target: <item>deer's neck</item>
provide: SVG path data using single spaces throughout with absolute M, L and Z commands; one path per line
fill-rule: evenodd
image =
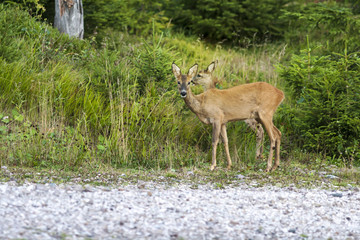
M 190 109 L 190 110 L 196 114 L 200 113 L 201 109 L 201 103 L 200 98 L 193 94 L 189 88 L 187 96 L 184 99 L 184 100 L 186 104 Z

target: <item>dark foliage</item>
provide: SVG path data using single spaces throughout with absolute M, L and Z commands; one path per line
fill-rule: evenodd
M 356 54 L 348 54 L 345 48 L 345 54 L 334 53 L 330 55 L 322 56 L 312 55 L 312 49 L 309 47 L 298 55 L 294 54 L 287 67 L 282 66 L 280 71 L 281 75 L 290 89 L 291 97 L 293 101 L 292 107 L 283 109 L 286 113 L 288 120 L 288 133 L 294 136 L 295 145 L 301 146 L 311 151 L 321 152 L 333 160 L 345 162 L 350 165 L 355 161 L 359 161 L 360 157 L 360 146 L 359 142 L 360 132 L 360 92 L 359 88 L 360 82 L 360 57 Z
M 275 39 L 281 37 L 283 33 L 284 26 L 283 22 L 279 21 L 279 17 L 282 13 L 281 11 L 289 1 L 287 0 L 274 1 L 270 0 L 263 1 L 257 0 L 234 0 L 228 1 L 206 0 L 193 1 L 185 0 L 178 0 L 173 8 L 168 10 L 171 14 L 175 27 L 183 29 L 187 32 L 198 35 L 205 39 L 215 41 L 226 41 L 229 43 L 243 43 L 245 39 L 258 40 L 262 41 L 266 39 Z

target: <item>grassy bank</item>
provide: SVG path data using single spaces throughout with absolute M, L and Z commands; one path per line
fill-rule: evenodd
M 245 49 L 229 48 L 218 45 L 209 45 L 198 39 L 177 34 L 154 34 L 148 38 L 139 38 L 122 33 L 112 32 L 100 44 L 90 40 L 71 39 L 60 34 L 50 26 L 17 9 L 0 5 L 0 150 L 1 165 L 13 169 L 35 169 L 60 175 L 65 172 L 71 176 L 79 174 L 95 174 L 103 172 L 139 171 L 138 177 L 146 172 L 158 171 L 166 175 L 174 173 L 174 178 L 185 177 L 182 173 L 199 169 L 199 176 L 209 177 L 212 173 L 206 173 L 210 163 L 211 127 L 204 125 L 187 108 L 178 94 L 176 84 L 171 71 L 171 64 L 174 60 L 185 71 L 196 62 L 202 69 L 214 60 L 220 61 L 214 74 L 222 80 L 220 87 L 227 88 L 238 84 L 259 81 L 266 81 L 285 91 L 285 86 L 274 66 L 278 64 L 287 53 L 286 44 L 265 44 Z M 219 175 L 232 178 L 241 172 L 251 176 L 265 168 L 265 161 L 255 159 L 255 135 L 242 121 L 228 124 L 228 134 L 234 171 L 223 173 L 225 154 L 223 147 L 219 147 L 218 156 L 220 168 L 214 175 L 216 180 Z M 287 112 L 282 109 L 289 103 L 287 98 L 275 115 L 275 124 L 283 133 L 281 163 L 282 169 L 272 175 L 277 178 L 286 177 L 290 181 L 297 166 L 320 171 L 328 163 L 323 155 L 304 152 L 292 147 L 292 137 L 287 135 Z M 346 179 L 358 185 L 357 173 Z M 196 93 L 202 92 L 202 88 L 193 88 Z M 265 158 L 268 152 L 265 147 Z

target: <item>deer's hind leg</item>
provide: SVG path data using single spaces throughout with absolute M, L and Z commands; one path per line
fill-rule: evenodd
M 230 169 L 232 165 L 231 157 L 230 156 L 228 142 L 226 126 L 224 123 L 221 127 L 221 134 L 225 149 L 227 160 L 227 169 Z
M 273 127 L 274 132 L 276 136 L 276 147 L 275 158 L 275 162 L 271 169 L 271 171 L 277 170 L 276 169 L 280 164 L 280 150 L 281 138 L 282 134 L 281 134 L 280 130 L 277 129 L 275 125 Z
M 273 155 L 276 143 L 277 137 L 277 132 L 274 132 L 274 126 L 272 120 L 272 115 L 260 115 L 259 113 L 259 117 L 261 122 L 265 128 L 270 140 L 270 147 L 268 159 L 267 164 L 266 172 L 268 172 L 271 170 L 272 162 Z

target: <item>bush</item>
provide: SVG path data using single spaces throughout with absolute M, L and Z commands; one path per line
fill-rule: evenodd
M 177 57 L 179 53 L 172 53 L 171 48 L 167 48 L 163 46 L 162 39 L 163 35 L 157 36 L 154 32 L 151 42 L 144 40 L 142 45 L 135 53 L 135 57 L 133 60 L 134 63 L 139 72 L 138 81 L 140 92 L 143 92 L 146 86 L 149 82 L 153 82 L 160 86 L 165 92 L 173 88 L 173 82 L 169 80 L 172 78 L 172 73 L 170 68 L 171 64 Z
M 167 10 L 168 17 L 173 17 L 173 22 L 176 28 L 183 29 L 191 34 L 195 34 L 205 39 L 212 41 L 225 41 L 236 45 L 243 44 L 244 39 L 258 40 L 262 41 L 268 38 L 275 39 L 282 36 L 283 32 L 283 22 L 279 22 L 279 17 L 282 13 L 281 11 L 289 1 L 285 0 L 276 1 L 270 0 L 265 1 L 243 0 L 220 1 L 214 0 L 203 0 L 197 1 L 181 0 Z
M 13 5 L 18 7 L 21 9 L 25 10 L 32 15 L 32 16 L 37 17 L 41 16 L 45 11 L 45 7 L 44 6 L 48 0 L 9 0 L 4 2 L 6 3 L 4 4 Z
M 310 36 L 310 38 L 322 43 L 325 47 L 320 49 L 327 54 L 328 54 L 334 51 L 339 52 L 343 50 L 346 41 L 347 46 L 347 50 L 349 53 L 359 51 L 358 37 L 360 33 L 360 20 L 352 11 L 352 7 L 336 2 L 330 1 L 326 1 L 322 3 L 292 4 L 284 13 L 281 17 L 284 21 L 289 23 L 287 31 L 285 33 L 286 40 L 292 48 L 296 49 L 305 48 L 306 42 L 306 36 Z
M 299 54 L 294 54 L 288 65 L 289 66 L 280 65 L 280 74 L 288 86 L 290 90 L 292 102 L 292 108 L 286 108 L 282 110 L 287 112 L 291 128 L 289 129 L 288 134 L 292 134 L 298 145 L 312 151 L 320 152 L 328 156 L 332 159 L 337 159 L 350 165 L 355 161 L 359 164 L 360 156 L 360 146 L 359 142 L 360 132 L 360 92 L 359 88 L 360 80 L 360 57 L 357 53 L 348 54 L 346 47 L 343 54 L 337 53 L 324 56 L 317 56 L 312 54 L 312 49 L 310 47 Z
M 167 28 L 169 20 L 164 14 L 163 5 L 163 1 L 131 0 L 133 1 L 113 0 L 83 0 L 85 12 L 84 22 L 85 24 L 85 32 L 88 36 L 93 34 L 98 35 L 99 39 L 103 39 L 105 36 L 105 30 L 110 29 L 113 31 L 120 31 L 136 35 L 147 36 L 151 34 L 152 30 L 152 22 L 155 21 L 156 32 L 158 32 Z

